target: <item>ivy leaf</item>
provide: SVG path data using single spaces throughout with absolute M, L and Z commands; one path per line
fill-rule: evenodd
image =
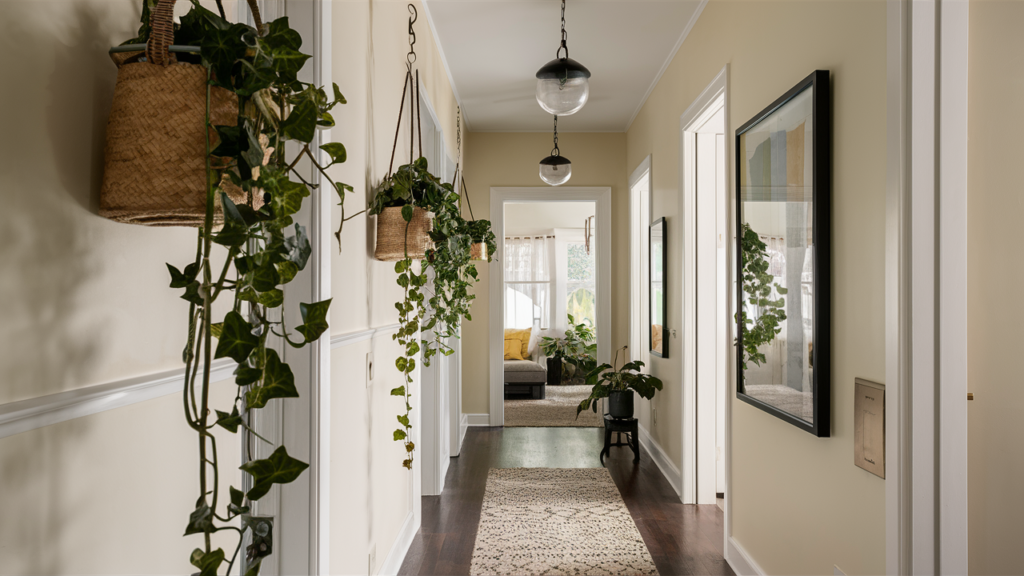
M 277 263 L 277 267 L 281 280 L 281 284 L 287 284 L 297 275 L 299 268 L 294 262 L 288 261 Z
M 192 565 L 200 569 L 199 576 L 217 576 L 218 570 L 220 565 L 225 559 L 225 554 L 223 550 L 218 548 L 206 554 L 201 548 L 196 548 L 191 555 L 190 561 Z
M 405 388 L 406 387 L 403 386 L 392 389 L 390 393 L 393 396 L 404 396 L 405 394 Z
M 238 247 L 245 243 L 248 239 L 248 227 L 244 219 L 234 203 L 226 193 L 221 192 L 221 200 L 224 217 L 224 225 L 220 232 L 214 236 L 213 241 L 218 244 L 230 247 Z
M 339 182 L 335 183 L 336 191 L 339 196 L 339 206 L 344 205 L 345 199 L 345 193 L 354 191 L 354 188 L 350 185 L 343 183 Z
M 227 507 L 228 511 L 232 514 L 237 515 L 249 513 L 250 507 L 242 505 L 244 500 L 244 493 L 240 490 L 237 489 L 233 487 L 229 487 L 230 497 L 231 501 Z
M 275 266 L 271 263 L 267 262 L 256 269 L 253 274 L 252 285 L 258 292 L 268 292 L 275 289 L 280 283 L 280 276 Z
M 222 333 L 223 327 L 223 323 L 215 323 L 211 325 L 211 335 L 215 338 L 220 338 Z
M 268 308 L 276 308 L 280 306 L 284 303 L 284 299 L 283 292 L 279 289 L 274 289 L 269 291 L 259 294 L 257 301 L 264 306 Z
M 213 524 L 213 512 L 205 500 L 202 498 L 196 509 L 190 514 L 190 519 L 185 531 L 184 535 L 212 532 L 216 529 Z
M 407 204 L 402 207 L 401 213 L 405 222 L 411 222 L 414 212 L 414 208 L 411 204 Z
M 235 406 L 230 414 L 219 410 L 215 411 L 218 417 L 216 424 L 234 433 L 237 433 L 238 426 L 243 425 L 243 422 L 238 410 L 238 406 Z
M 326 166 L 328 167 L 334 164 L 347 162 L 347 151 L 345 147 L 342 143 L 333 142 L 333 143 L 324 144 L 320 148 L 331 157 L 331 163 Z
M 253 132 L 247 124 L 245 131 L 246 138 L 241 151 L 241 156 L 251 169 L 262 166 L 264 157 L 264 151 L 259 143 L 257 136 Z
M 250 324 L 237 312 L 231 311 L 226 315 L 223 325 L 222 333 L 219 339 L 214 358 L 230 357 L 239 363 L 243 363 L 252 351 L 259 343 L 259 339 L 252 334 Z
M 407 438 L 407 434 L 403 430 L 397 429 L 394 431 L 393 438 L 394 436 L 394 441 L 399 441 L 403 440 Z
M 318 111 L 314 103 L 307 100 L 293 108 L 291 112 L 281 125 L 282 134 L 285 138 L 308 143 L 312 141 L 315 135 L 317 123 Z
M 242 465 L 239 469 L 250 474 L 253 479 L 253 487 L 248 491 L 247 495 L 250 500 L 258 500 L 268 493 L 273 484 L 285 484 L 294 481 L 309 465 L 289 456 L 284 446 L 279 446 L 268 459 L 255 460 Z
M 279 218 L 284 218 L 297 212 L 301 208 L 302 200 L 310 195 L 308 188 L 303 184 L 290 181 L 291 180 L 283 179 L 277 182 L 277 193 L 272 195 L 272 203 L 274 216 Z
M 169 264 L 166 265 L 171 276 L 170 288 L 183 288 L 196 279 L 197 271 L 197 267 L 195 263 L 187 265 L 184 272 L 179 271 L 177 268 Z
M 263 374 L 263 370 L 258 368 L 253 368 L 240 364 L 235 371 L 236 379 L 235 383 L 239 386 L 245 386 L 253 384 L 259 381 Z
M 240 128 L 237 126 L 214 126 L 217 133 L 219 142 L 217 146 L 211 153 L 213 156 L 224 157 L 235 157 L 241 152 L 240 139 Z
M 202 58 L 212 67 L 215 83 L 231 90 L 232 69 L 237 60 L 244 58 L 247 48 L 241 36 L 252 29 L 243 24 L 234 24 L 226 29 L 219 29 L 215 28 L 207 31 L 202 37 L 201 50 Z
M 250 390 L 246 395 L 247 407 L 252 408 L 264 408 L 269 400 L 277 398 L 294 398 L 299 396 L 294 383 L 294 376 L 289 366 L 281 361 L 277 352 L 272 349 L 267 349 L 267 359 L 264 374 L 263 384 Z
M 312 304 L 300 303 L 300 312 L 304 323 L 295 329 L 304 336 L 307 344 L 318 339 L 323 332 L 328 329 L 327 315 L 332 298 Z
M 335 103 L 347 104 L 347 101 L 341 92 L 337 84 L 333 82 L 333 90 L 335 99 Z
M 198 281 L 191 281 L 185 288 L 185 292 L 181 297 L 182 299 L 202 307 L 204 303 L 203 297 L 199 294 L 200 284 Z
M 273 48 L 287 47 L 293 50 L 300 50 L 302 43 L 302 39 L 298 32 L 290 28 L 288 17 L 283 17 L 270 22 L 267 35 L 264 39 L 268 47 Z
M 287 260 L 296 265 L 299 271 L 304 269 L 311 254 L 311 248 L 305 227 L 299 224 L 295 224 L 295 234 L 285 239 L 284 244 Z

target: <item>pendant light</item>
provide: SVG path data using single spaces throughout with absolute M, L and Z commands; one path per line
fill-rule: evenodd
M 561 44 L 556 53 L 556 58 L 546 64 L 536 73 L 537 83 L 536 98 L 541 107 L 547 112 L 557 116 L 564 116 L 574 114 L 586 104 L 589 96 L 589 80 L 591 73 L 585 66 L 569 58 L 565 25 L 565 0 L 561 1 Z M 564 48 L 565 56 L 561 58 L 561 52 Z
M 552 186 L 558 186 L 568 181 L 571 176 L 571 164 L 570 160 L 560 155 L 558 146 L 557 125 L 557 115 L 554 118 L 554 147 L 550 155 L 540 161 L 539 170 L 540 177 L 543 181 Z

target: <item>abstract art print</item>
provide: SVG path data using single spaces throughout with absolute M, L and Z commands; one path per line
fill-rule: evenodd
M 830 229 L 831 123 L 829 72 L 817 70 L 736 131 L 737 269 L 737 398 L 823 438 L 830 435 Z

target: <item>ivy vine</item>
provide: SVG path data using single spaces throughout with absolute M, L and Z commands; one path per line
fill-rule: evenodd
M 183 290 L 182 298 L 189 302 L 189 322 L 183 357 L 186 366 L 183 402 L 187 423 L 199 436 L 199 496 L 185 528 L 185 535 L 204 535 L 204 545 L 195 549 L 189 559 L 202 576 L 231 573 L 239 554 L 243 532 L 253 531 L 252 505 L 277 485 L 296 480 L 309 465 L 289 455 L 285 446 L 278 446 L 267 459 L 252 458 L 252 442 L 264 441 L 249 426 L 251 415 L 275 399 L 299 397 L 292 370 L 272 345 L 271 334 L 297 349 L 315 341 L 328 329 L 327 315 L 332 300 L 298 304 L 302 322 L 290 332 L 279 309 L 285 305 L 283 287 L 305 268 L 312 251 L 305 227 L 292 221 L 313 186 L 294 169 L 300 158 L 307 157 L 342 199 L 351 186 L 333 181 L 325 170 L 345 160 L 345 147 L 337 142 L 319 147 L 330 160 L 322 165 L 309 148 L 318 129 L 335 125 L 330 110 L 346 101 L 335 84 L 331 96 L 319 87 L 298 80 L 298 73 L 310 56 L 301 52 L 301 38 L 284 17 L 257 28 L 229 21 L 194 2 L 190 10 L 175 27 L 176 44 L 200 46 L 200 54 L 178 54 L 178 60 L 207 67 L 207 127 L 217 138 L 207 144 L 206 214 L 199 231 L 196 259 L 182 269 L 168 264 L 173 289 Z M 247 450 L 241 469 L 252 478 L 249 490 L 229 487 L 230 503 L 220 503 L 220 472 L 213 428 L 218 426 L 233 433 L 244 430 Z M 210 370 L 213 359 L 230 358 L 238 363 L 234 379 L 238 386 L 232 406 L 219 410 L 210 405 Z M 238 98 L 237 124 L 229 126 L 212 125 L 210 113 L 211 87 L 225 88 Z M 212 548 L 211 535 L 226 530 L 238 532 L 239 541 L 229 559 L 223 548 Z M 245 575 L 256 575 L 270 548 L 253 545 L 246 552 Z M 234 294 L 230 311 L 217 323 L 211 306 L 226 292 Z M 143 25 L 133 42 L 148 41 L 151 0 L 143 0 Z M 223 190 L 229 183 L 245 191 L 248 201 L 236 205 Z M 227 252 L 223 267 L 215 271 L 210 261 L 215 245 Z M 288 161 L 284 152 L 288 140 L 302 146 L 297 155 Z M 223 225 L 217 230 L 214 221 L 222 217 Z M 232 522 L 241 517 L 241 528 Z

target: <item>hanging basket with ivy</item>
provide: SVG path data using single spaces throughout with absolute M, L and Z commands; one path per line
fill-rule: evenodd
M 200 26 L 194 13 L 184 17 L 178 33 L 179 44 L 174 44 L 173 0 L 164 0 L 158 4 L 141 32 L 148 35 L 146 43 L 136 43 L 137 38 L 110 50 L 110 56 L 119 69 L 106 134 L 105 161 L 99 211 L 101 216 L 120 222 L 153 226 L 199 226 L 203 224 L 206 210 L 206 168 L 207 146 L 216 139 L 216 132 L 208 129 L 205 120 L 207 108 L 207 68 L 202 65 Z M 210 119 L 213 125 L 237 126 L 238 100 L 235 92 L 214 85 L 209 94 Z M 225 181 L 224 190 L 235 204 L 247 203 L 246 194 L 236 185 Z M 219 210 L 214 213 L 215 222 L 223 221 Z M 262 197 L 254 200 L 257 208 L 262 205 Z

